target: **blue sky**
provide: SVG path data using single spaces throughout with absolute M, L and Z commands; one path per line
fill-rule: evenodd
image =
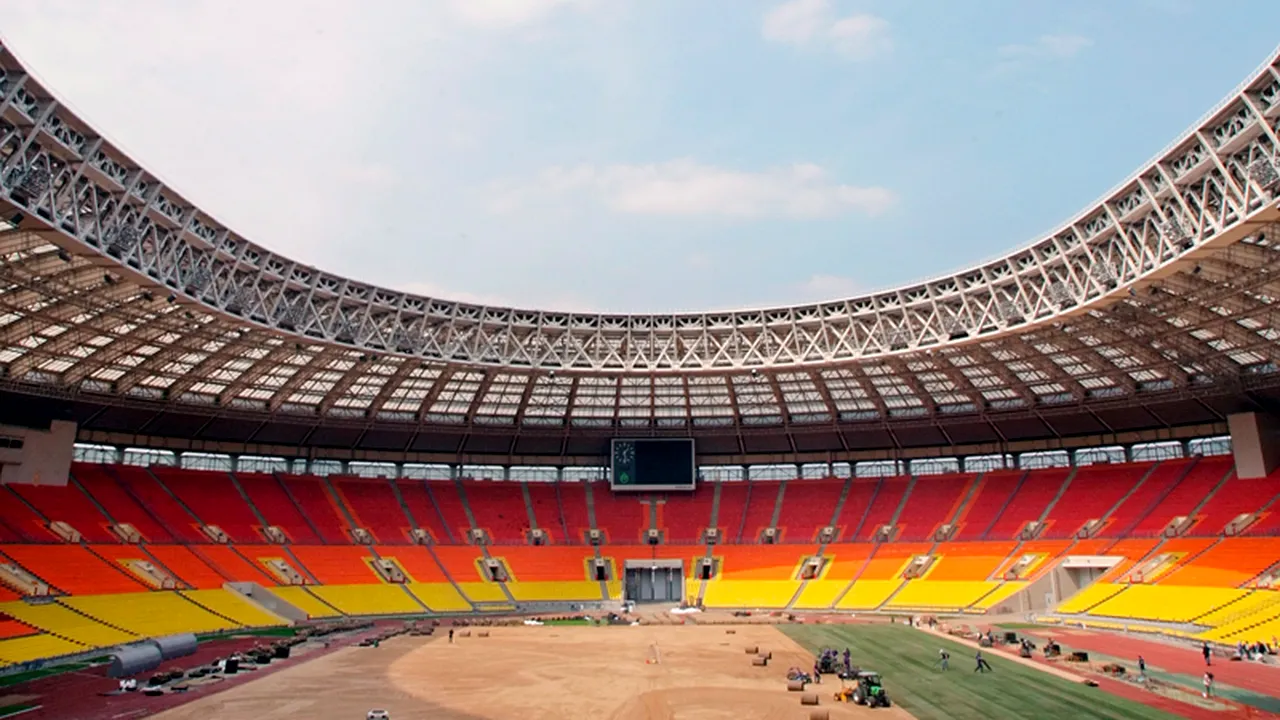
M 1101 195 L 1188 127 L 1272 52 L 1280 25 L 1280 3 L 1239 0 L 1225 13 L 1220 3 L 1187 0 L 951 1 L 741 0 L 330 0 L 44 1 L 0 0 L 6 41 L 74 108 L 182 193 L 255 242 L 319 267 L 391 287 L 473 301 L 578 310 L 671 311 L 799 302 L 855 294 L 954 270 L 1032 241 Z

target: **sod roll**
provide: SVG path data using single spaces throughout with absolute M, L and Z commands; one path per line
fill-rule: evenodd
M 801 705 L 813 706 L 819 704 L 819 695 L 815 693 L 807 693 L 801 696 Z

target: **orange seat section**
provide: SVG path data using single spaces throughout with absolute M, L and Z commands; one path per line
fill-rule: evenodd
M 158 561 L 181 580 L 197 589 L 220 589 L 228 579 L 194 553 L 188 546 L 168 545 L 149 545 L 146 550 Z
M 724 579 L 743 580 L 788 580 L 795 579 L 798 569 L 805 559 L 815 554 L 817 550 L 817 546 L 791 545 L 742 545 L 738 546 L 716 546 L 712 553 L 721 559 L 720 577 Z
M 828 560 L 828 565 L 824 578 L 828 580 L 851 580 L 863 569 L 876 546 L 869 543 L 842 543 L 828 545 L 824 551 L 824 555 Z
M 7 485 L 0 485 L 0 539 L 9 542 L 25 541 L 30 542 L 50 542 L 59 540 L 58 536 L 47 528 L 45 520 L 35 512 Z
M 243 546 L 236 548 L 220 545 L 190 546 L 190 551 L 222 575 L 235 582 L 255 582 L 269 586 L 278 584 L 273 576 L 269 574 L 257 560 L 247 554 L 254 546 Z M 258 546 L 273 550 L 274 554 L 268 557 L 284 557 L 284 550 L 269 546 Z
M 291 549 L 295 558 L 322 584 L 347 585 L 380 583 L 381 579 L 369 564 L 374 555 L 366 548 L 359 546 L 298 546 Z
M 398 563 L 403 571 L 414 581 L 420 583 L 432 583 L 447 582 L 449 578 L 445 574 L 428 549 L 421 546 L 399 546 L 380 549 L 381 557 L 394 560 Z M 469 576 L 464 580 L 471 580 Z
M 1013 542 L 941 542 L 934 551 L 936 558 L 934 564 L 927 572 L 927 579 L 933 581 L 985 581 L 1002 566 L 1017 544 Z
M 67 593 L 78 595 L 137 592 L 147 589 L 142 583 L 133 580 L 124 568 L 116 569 L 84 547 L 77 545 L 7 545 L 2 548 L 5 555 L 52 586 Z
M 747 506 L 747 483 L 738 481 L 719 481 L 720 490 L 719 509 L 716 526 L 721 534 L 724 543 L 737 543 L 742 529 L 744 516 Z
M 1162 585 L 1188 585 L 1214 587 L 1240 587 L 1276 563 L 1280 555 L 1280 538 L 1226 538 L 1158 581 Z
M 892 543 L 878 545 L 858 580 L 887 580 L 898 579 L 906 565 L 914 556 L 921 554 L 927 554 L 934 545 L 930 543 Z
M 523 582 L 552 581 L 572 581 L 581 582 L 589 579 L 587 567 L 589 559 L 593 559 L 595 555 L 591 548 L 570 546 L 518 547 L 506 547 L 490 548 L 490 554 L 505 561 L 510 572 L 515 580 Z

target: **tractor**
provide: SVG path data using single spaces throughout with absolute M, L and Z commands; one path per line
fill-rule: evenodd
M 891 703 L 883 687 L 879 673 L 872 671 L 860 671 L 852 681 L 852 686 L 847 686 L 835 694 L 836 702 L 846 702 L 873 707 L 889 707 Z

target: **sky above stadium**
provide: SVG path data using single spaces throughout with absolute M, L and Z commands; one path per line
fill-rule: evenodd
M 1272 52 L 1280 25 L 1280 2 L 1237 0 L 1229 8 L 1206 0 L 1017 0 L 880 2 L 843 0 L 248 0 L 0 0 L 5 40 L 73 109 L 189 199 L 257 243 L 317 267 L 398 289 L 476 302 L 587 311 L 705 310 L 830 299 L 900 284 L 964 267 L 1039 238 L 1111 188 L 1192 124 Z

